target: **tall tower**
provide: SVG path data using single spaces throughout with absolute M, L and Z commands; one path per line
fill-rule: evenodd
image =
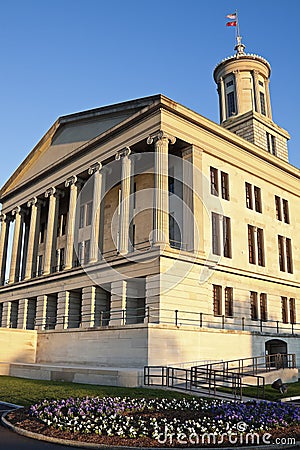
M 220 110 L 220 121 L 221 125 L 233 132 L 281 159 L 288 161 L 288 153 L 287 142 L 290 137 L 288 132 L 273 122 L 269 88 L 271 70 L 270 63 L 259 55 L 244 53 L 245 46 L 241 41 L 241 36 L 237 36 L 237 44 L 235 48 L 235 55 L 227 58 L 220 62 L 216 67 L 213 75 L 218 87 Z

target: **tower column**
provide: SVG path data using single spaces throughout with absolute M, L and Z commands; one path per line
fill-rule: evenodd
M 4 285 L 5 281 L 6 266 L 7 258 L 8 239 L 9 235 L 10 219 L 6 214 L 1 213 L 0 216 L 1 225 L 0 240 L 0 285 Z
M 150 136 L 147 140 L 147 144 L 155 143 L 155 178 L 154 201 L 154 222 L 153 245 L 162 245 L 169 244 L 169 203 L 168 180 L 168 151 L 169 141 L 172 145 L 176 142 L 176 138 L 162 131 L 160 131 Z
M 35 197 L 28 201 L 27 206 L 31 208 L 31 214 L 29 234 L 28 245 L 27 257 L 26 261 L 25 278 L 23 279 L 27 280 L 32 277 L 33 270 L 35 263 L 35 257 L 37 241 L 37 227 L 41 204 L 36 197 Z
M 22 213 L 21 208 L 18 206 L 12 210 L 12 215 L 15 216 L 15 223 L 13 241 L 11 257 L 11 261 L 9 279 L 9 283 L 13 283 L 19 280 L 20 268 L 20 262 L 22 242 Z
M 255 105 L 255 110 L 260 113 L 261 113 L 260 100 L 259 91 L 260 93 L 259 86 L 258 72 L 259 71 L 255 70 L 253 72 L 254 89 Z
M 127 254 L 129 250 L 129 236 L 130 214 L 130 203 L 131 181 L 131 161 L 129 157 L 131 151 L 129 147 L 127 147 L 120 151 L 116 155 L 116 160 L 121 160 L 122 165 L 121 170 L 121 202 L 120 206 L 119 227 L 119 233 L 118 250 L 120 254 Z
M 236 70 L 232 73 L 234 73 L 235 81 L 236 102 L 236 114 L 237 114 L 241 113 L 242 109 L 241 89 L 240 82 L 240 74 L 239 70 Z
M 270 80 L 268 79 L 269 80 L 265 80 L 265 89 L 266 99 L 267 111 L 267 115 L 272 121 L 272 111 L 270 97 L 269 84 Z
M 75 224 L 76 206 L 78 191 L 78 180 L 76 176 L 72 176 L 66 180 L 65 185 L 66 187 L 70 187 L 69 211 L 68 214 L 67 235 L 66 252 L 65 269 L 71 269 L 73 265 L 74 238 Z
M 226 120 L 227 115 L 226 112 L 226 108 L 225 85 L 224 78 L 222 77 L 220 77 L 220 102 L 221 122 L 220 120 L 221 124 L 224 120 Z

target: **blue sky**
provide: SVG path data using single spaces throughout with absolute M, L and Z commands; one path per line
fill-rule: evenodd
M 271 83 L 270 87 L 274 121 L 290 132 L 290 162 L 300 168 L 300 142 L 299 109 L 300 99 L 298 75 L 300 70 L 299 47 L 299 27 L 300 1 L 258 0 L 216 0 L 212 2 L 196 0 L 109 0 L 50 0 L 12 0 L 8 2 L 1 0 L 0 39 L 1 54 L 0 91 L 1 161 L 0 184 L 2 185 L 52 124 L 61 115 L 158 93 L 162 93 L 216 122 L 219 120 L 216 87 L 212 78 L 212 71 L 216 64 L 225 57 L 233 54 L 234 40 L 234 28 L 226 28 L 226 14 L 238 9 L 242 36 L 248 52 L 259 54 L 268 59 L 272 67 Z

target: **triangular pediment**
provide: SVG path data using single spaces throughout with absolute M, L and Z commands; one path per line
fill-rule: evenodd
M 152 96 L 123 103 L 62 117 L 57 120 L 2 188 L 0 194 L 1 197 L 6 196 L 9 192 L 14 190 L 32 180 L 42 172 L 55 165 L 67 157 L 77 149 L 121 123 L 135 114 L 140 110 L 153 103 L 160 96 Z

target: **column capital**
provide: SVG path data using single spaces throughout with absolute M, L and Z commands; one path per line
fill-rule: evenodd
M 78 184 L 83 184 L 84 182 L 83 180 L 75 175 L 71 175 L 73 176 L 68 177 L 65 182 L 65 187 L 67 187 Z
M 20 206 L 15 206 L 17 207 L 13 208 L 12 212 L 11 212 L 13 216 L 18 214 L 22 214 L 20 213 L 23 212 Z
M 93 175 L 94 173 L 99 172 L 102 168 L 102 164 L 100 162 L 96 162 L 92 164 L 88 169 L 88 173 L 89 175 Z
M 6 220 L 7 219 L 7 215 L 6 214 L 1 212 L 0 215 L 0 222 L 2 222 Z
M 131 150 L 130 147 L 126 147 L 121 150 L 120 150 L 116 153 L 115 160 L 120 160 L 122 158 L 127 157 L 131 154 Z
M 44 196 L 45 194 L 45 198 L 47 198 L 51 196 L 55 195 L 56 191 L 56 188 L 55 187 L 51 187 L 46 190 Z
M 43 205 L 43 201 L 42 200 L 37 198 L 38 197 L 34 197 L 30 199 L 29 199 L 27 203 L 27 206 L 30 207 L 34 206 L 38 207 Z
M 175 144 L 176 140 L 176 139 L 174 136 L 167 133 L 161 130 L 158 130 L 160 131 L 154 133 L 149 136 L 147 140 L 147 144 L 149 145 L 158 141 L 167 140 L 172 144 Z

